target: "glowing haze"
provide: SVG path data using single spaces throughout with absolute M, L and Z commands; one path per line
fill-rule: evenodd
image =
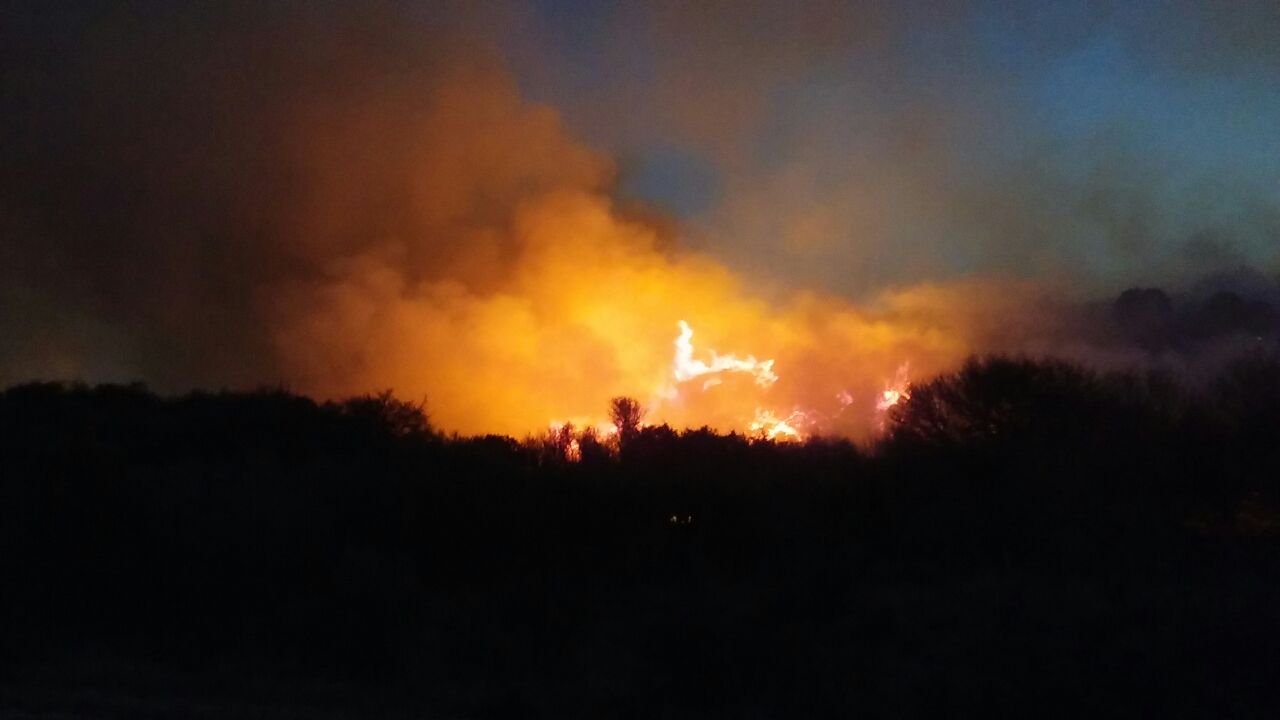
M 276 348 L 294 388 L 327 398 L 386 386 L 408 397 L 424 397 L 439 424 L 463 432 L 526 433 L 555 418 L 577 418 L 580 424 L 603 415 L 612 396 L 635 395 L 649 409 L 648 421 L 749 431 L 760 407 L 783 418 L 800 409 L 814 413 L 830 431 L 859 432 L 871 424 L 882 384 L 908 356 L 916 367 L 938 370 L 968 353 L 971 328 L 909 312 L 916 293 L 886 297 L 880 314 L 869 314 L 836 299 L 801 293 L 778 304 L 766 302 L 711 258 L 664 247 L 653 228 L 616 215 L 607 197 L 585 191 L 562 189 L 522 200 L 513 217 L 509 275 L 493 289 L 468 283 L 465 275 L 413 282 L 402 254 L 387 249 L 334 263 L 331 279 L 293 288 L 280 299 Z
M 955 118 L 989 129 L 1035 116 L 1022 107 L 986 123 L 970 103 L 1016 96 L 1018 77 L 997 92 L 957 82 L 955 97 L 919 63 L 947 48 L 920 32 L 936 20 L 874 4 L 817 5 L 803 15 L 763 2 L 736 25 L 736 4 L 691 13 L 656 2 L 653 14 L 624 12 L 593 29 L 565 26 L 621 48 L 615 53 L 572 42 L 555 50 L 533 31 L 551 15 L 467 5 L 383 2 L 360 7 L 227 3 L 187 8 L 104 2 L 20 7 L 0 30 L 7 51 L 0 247 L 0 379 L 144 380 L 164 390 L 281 384 L 322 399 L 389 389 L 408 399 L 426 398 L 432 421 L 445 431 L 526 434 L 558 421 L 602 424 L 611 397 L 629 394 L 646 406 L 649 421 L 791 438 L 821 431 L 858 437 L 873 432 L 910 381 L 953 367 L 969 353 L 1014 350 L 1124 362 L 1130 349 L 1099 350 L 1097 327 L 1070 288 L 1140 266 L 1141 247 L 1096 274 L 1074 249 L 1075 230 L 1098 240 L 1057 198 L 1084 193 L 1100 223 L 1141 234 L 1145 217 L 1178 226 L 1147 200 L 1128 169 L 1116 175 L 1062 161 L 1082 156 L 1068 145 L 1028 164 L 1012 150 L 968 163 Z M 1265 261 L 1276 199 L 1257 188 L 1231 197 L 1251 207 L 1235 260 Z M 700 195 L 683 170 L 656 184 L 652 169 L 707 157 L 716 191 Z M 851 94 L 863 113 L 845 128 L 813 98 Z M 648 67 L 636 47 L 656 53 L 650 73 L 617 70 L 601 93 L 583 68 Z M 960 4 L 937 17 L 938 29 L 986 17 Z M 860 80 L 827 94 L 853 47 Z M 900 91 L 866 86 L 866 73 L 885 70 L 903 79 Z M 1179 225 L 1209 254 L 1221 250 L 1220 236 Z M 810 110 L 779 119 L 768 112 L 772 96 Z M 1199 218 L 1232 218 L 1232 204 L 1208 200 Z M 1100 141 L 1098 158 L 1118 157 L 1109 141 Z M 680 149 L 667 157 L 650 149 L 665 142 Z M 598 50 L 599 65 L 573 61 Z M 1267 123 L 1242 125 L 1246 140 Z M 1030 135 L 1008 132 L 1024 150 Z

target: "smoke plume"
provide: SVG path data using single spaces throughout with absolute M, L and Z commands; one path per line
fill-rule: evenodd
M 146 381 L 166 391 L 275 384 L 326 399 L 390 388 L 404 398 L 425 398 L 434 423 L 447 430 L 524 434 L 556 421 L 599 422 L 613 396 L 633 395 L 647 407 L 649 421 L 747 431 L 762 418 L 784 419 L 800 429 L 860 436 L 874 430 L 886 388 L 950 368 L 972 352 L 1056 353 L 1115 363 L 1141 360 L 1148 351 L 1084 306 L 1056 273 L 1022 277 L 1011 263 L 980 263 L 962 274 L 944 266 L 948 246 L 919 239 L 947 224 L 978 235 L 954 213 L 979 212 L 984 227 L 1015 233 L 1043 220 L 1043 177 L 997 195 L 995 179 L 937 196 L 955 177 L 931 164 L 941 130 L 913 103 L 902 127 L 915 139 L 869 149 L 881 167 L 898 168 L 880 184 L 861 174 L 822 176 L 819 145 L 792 155 L 795 165 L 763 171 L 743 158 L 742 144 L 767 124 L 767 108 L 734 80 L 715 113 L 693 111 L 715 76 L 732 76 L 739 36 L 717 37 L 718 14 L 685 18 L 679 8 L 664 9 L 648 27 L 668 38 L 675 28 L 707 27 L 706 45 L 679 34 L 681 52 L 702 52 L 706 63 L 656 103 L 680 115 L 665 121 L 674 139 L 707 139 L 720 167 L 732 170 L 722 205 L 687 223 L 619 193 L 621 174 L 606 132 L 591 146 L 548 104 L 530 101 L 508 68 L 494 31 L 520 24 L 520 14 L 496 8 L 385 2 L 356 10 L 329 3 L 195 3 L 72 3 L 17 8 L 3 25 L 5 103 L 0 191 L 0 382 L 40 378 Z M 800 49 L 815 28 L 782 26 L 788 39 L 767 59 L 769 82 L 802 76 L 853 45 L 888 54 L 904 20 L 893 13 L 844 9 L 854 33 L 819 34 L 822 42 Z M 719 370 L 685 377 L 675 371 L 683 322 L 692 332 L 685 358 Z M 767 363 L 774 381 L 721 360 Z M 857 289 L 830 273 L 870 265 L 881 270 L 852 273 Z M 893 222 L 919 233 L 901 243 Z M 1095 208 L 1102 218 L 1116 214 L 1105 198 Z M 1009 243 L 1016 262 L 1028 244 Z M 1122 171 L 1119 189 L 1135 186 Z

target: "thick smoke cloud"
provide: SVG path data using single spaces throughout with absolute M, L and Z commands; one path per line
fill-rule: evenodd
M 424 134 L 449 134 L 448 122 L 466 123 L 474 118 L 437 111 L 430 127 L 418 120 L 455 94 L 477 88 L 468 107 L 498 105 L 513 90 L 490 54 L 463 39 L 470 14 L 440 5 L 410 13 L 408 7 L 373 3 L 356 8 L 330 3 L 90 3 L 34 3 L 12 9 L 3 25 L 5 57 L 3 202 L 5 376 L 49 374 L 147 378 L 165 388 L 288 380 L 277 365 L 263 294 L 279 282 L 323 271 L 332 258 L 411 235 L 431 238 L 417 248 L 438 254 L 437 273 L 462 258 L 450 250 L 467 242 L 449 228 L 476 216 L 475 228 L 502 220 L 480 202 L 502 207 L 515 185 L 581 183 L 580 175 L 600 175 L 594 158 L 539 157 L 535 148 L 515 157 L 471 157 L 466 147 L 423 142 Z M 537 147 L 540 129 L 534 127 L 526 137 L 494 139 L 493 153 L 505 142 Z M 409 153 L 448 149 L 439 157 L 406 157 Z M 424 166 L 438 171 L 416 180 L 411 175 Z M 455 184 L 445 178 L 458 171 L 471 174 Z M 432 194 L 431 203 L 417 202 L 412 194 Z M 486 167 L 495 177 L 476 187 Z
M 553 107 L 526 99 L 534 67 L 556 68 L 553 52 L 511 39 L 527 32 L 528 16 L 513 10 L 450 4 L 210 3 L 77 3 L 18 7 L 0 28 L 4 58 L 3 169 L 0 174 L 0 383 L 36 378 L 142 379 L 164 390 L 279 383 L 324 398 L 391 388 L 407 398 L 426 397 L 433 417 L 446 430 L 523 433 L 553 420 L 597 421 L 614 394 L 635 395 L 651 409 L 651 420 L 742 429 L 761 410 L 821 430 L 860 435 L 875 429 L 877 395 L 907 367 L 914 378 L 947 369 L 971 352 L 1055 353 L 1113 365 L 1143 361 L 1150 353 L 1107 304 L 1081 304 L 1078 279 L 1094 270 L 1069 256 L 1074 242 L 1091 242 L 1079 200 L 1112 233 L 1098 243 L 1139 260 L 1153 257 L 1163 235 L 1148 228 L 1175 224 L 1151 189 L 1160 182 L 1106 139 L 1085 168 L 1064 169 L 1075 145 L 1050 150 L 1049 171 L 1019 152 L 976 165 L 956 149 L 957 139 L 1000 118 L 978 107 L 1010 92 L 975 82 L 960 83 L 968 101 L 928 84 L 899 88 L 861 76 L 849 87 L 807 83 L 854 57 L 890 77 L 922 79 L 900 46 L 922 22 L 964 23 L 973 10 L 960 4 L 919 13 L 838 3 L 813 16 L 762 3 L 735 23 L 715 4 L 628 7 L 603 36 L 657 44 L 662 59 L 650 85 L 622 74 L 600 108 L 564 99 L 572 118 L 600 120 L 590 147 Z M 700 217 L 676 219 L 616 196 L 622 146 L 650 132 L 707 153 L 725 173 L 720 202 Z M 730 372 L 710 383 L 675 384 L 670 372 L 679 320 L 692 325 L 697 358 L 716 351 L 773 359 L 779 380 L 766 389 Z M 1256 211 L 1240 216 L 1209 201 L 1205 217 L 1224 213 L 1227 226 L 1193 224 L 1202 254 L 1251 260 L 1247 238 L 1275 230 L 1273 206 L 1245 185 Z M 812 103 L 826 90 L 868 100 L 863 114 L 837 122 Z M 778 104 L 806 111 L 795 125 L 775 121 Z M 606 120 L 613 102 L 629 105 L 631 119 Z M 512 46 L 539 54 L 508 69 Z M 763 137 L 770 152 L 748 152 Z

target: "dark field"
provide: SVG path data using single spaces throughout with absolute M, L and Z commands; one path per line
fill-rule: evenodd
M 567 439 L 447 438 L 435 433 L 420 408 L 384 395 L 325 405 L 283 392 L 201 394 L 162 399 L 139 387 L 25 385 L 0 394 L 0 631 L 0 715 L 23 717 L 119 717 L 770 718 L 975 715 L 1275 717 L 1280 652 L 1280 363 L 1260 355 L 1242 360 L 1192 389 L 1157 375 L 1100 375 L 1056 362 L 989 359 L 920 387 L 893 411 L 885 439 L 869 447 L 834 441 L 776 444 L 700 431 L 625 427 L 618 440 L 580 439 L 581 461 L 565 460 Z

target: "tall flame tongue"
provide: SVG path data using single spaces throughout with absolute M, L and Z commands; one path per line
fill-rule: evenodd
M 693 331 L 686 321 L 680 319 L 679 324 L 681 332 L 675 342 L 676 350 L 673 366 L 675 381 L 684 382 L 703 375 L 713 375 L 723 372 L 742 372 L 751 374 L 759 386 L 767 388 L 779 379 L 772 369 L 774 360 L 757 361 L 754 356 L 749 355 L 745 358 L 739 358 L 734 355 L 719 355 L 714 350 L 710 351 L 711 359 L 710 363 L 694 359 L 692 341 Z M 709 384 L 704 384 L 704 389 L 716 384 L 711 377 Z
M 904 362 L 897 370 L 893 381 L 882 390 L 876 402 L 876 413 L 878 417 L 878 427 L 881 432 L 885 432 L 888 412 L 894 406 L 910 397 L 908 376 L 909 364 Z
M 908 377 L 909 367 L 908 363 L 903 363 L 896 371 L 894 380 L 881 393 L 876 403 L 876 411 L 883 413 L 903 400 L 909 398 L 909 381 Z

